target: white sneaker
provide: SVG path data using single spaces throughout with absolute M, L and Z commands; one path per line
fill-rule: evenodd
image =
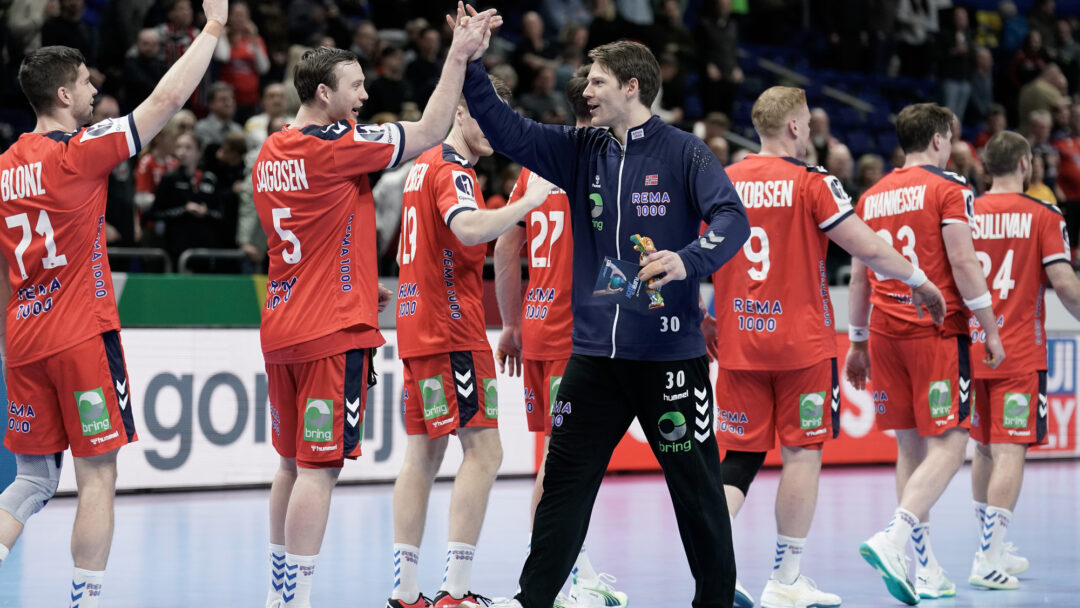
M 560 592 L 557 596 L 553 604 L 553 608 L 575 608 L 574 604 L 572 604 L 566 596 Z
M 754 608 L 755 602 L 753 597 L 746 588 L 742 586 L 740 582 L 736 578 L 735 587 L 735 597 L 733 607 L 736 608 Z
M 620 608 L 628 606 L 628 599 L 626 594 L 615 589 L 612 585 L 616 580 L 614 576 L 606 573 L 600 573 L 596 579 L 587 580 L 574 575 L 568 598 L 575 608 Z
M 956 593 L 956 587 L 954 583 L 946 577 L 944 569 L 939 566 L 935 568 L 928 568 L 916 567 L 915 588 L 920 598 L 927 599 L 938 599 L 944 597 L 953 597 Z
M 1017 578 L 1005 572 L 1001 564 L 991 563 L 982 551 L 976 551 L 969 580 L 970 585 L 996 590 L 1013 590 L 1019 588 L 1019 582 Z
M 1006 541 L 1003 544 L 1002 565 L 1006 573 L 1010 575 L 1018 575 L 1027 571 L 1030 565 L 1028 559 L 1017 554 L 1017 550 L 1014 544 Z
M 784 584 L 773 578 L 769 579 L 762 593 L 761 600 L 761 608 L 827 608 L 841 605 L 841 598 L 837 595 L 819 590 L 815 582 L 805 575 L 801 575 L 791 584 Z
M 887 589 L 892 596 L 905 604 L 914 605 L 919 602 L 919 597 L 908 576 L 908 558 L 901 549 L 896 548 L 889 540 L 884 532 L 879 532 L 859 546 L 859 551 L 865 561 L 881 573 L 886 585 Z

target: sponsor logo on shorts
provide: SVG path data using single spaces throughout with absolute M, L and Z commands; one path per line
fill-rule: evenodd
M 442 420 L 437 420 L 432 423 L 432 426 L 436 428 L 443 426 L 452 422 L 454 422 L 454 418 L 447 418 Z
M 74 391 L 74 395 L 80 420 L 83 436 L 93 436 L 111 430 L 111 424 L 108 410 L 102 388 L 100 387 L 87 391 Z
M 489 419 L 498 419 L 498 400 L 497 379 L 483 379 L 482 381 L 484 392 L 484 409 L 485 417 Z
M 824 407 L 826 396 L 826 391 L 812 393 L 801 394 L 799 398 L 799 406 L 800 428 L 804 430 L 812 429 L 816 429 L 822 426 Z
M 659 418 L 657 423 L 659 434 L 664 441 L 659 442 L 659 450 L 663 453 L 672 453 L 689 452 L 692 448 L 692 441 L 687 435 L 687 426 L 685 417 L 680 411 L 668 411 Z
M 1003 428 L 1023 429 L 1027 427 L 1029 419 L 1031 395 L 1020 393 L 1010 393 L 1006 392 L 1004 398 L 1004 409 Z
M 94 437 L 89 440 L 92 445 L 97 445 L 113 439 L 119 437 L 119 431 L 113 431 L 112 433 L 99 437 Z
M 948 417 L 952 409 L 951 384 L 951 380 L 940 380 L 931 382 L 928 392 L 928 399 L 931 418 L 937 418 Z
M 332 399 L 308 398 L 304 415 L 304 432 L 303 439 L 308 442 L 323 443 L 334 441 L 333 434 L 333 424 L 334 416 Z
M 311 445 L 310 447 L 313 452 L 329 452 L 337 450 L 337 445 L 325 446 Z
M 556 400 L 560 386 L 561 386 L 562 376 L 549 376 L 549 411 L 550 415 L 555 415 L 555 408 Z
M 423 404 L 424 420 L 432 420 L 439 417 L 449 415 L 449 410 L 443 386 L 442 375 L 435 376 L 423 379 L 419 382 Z

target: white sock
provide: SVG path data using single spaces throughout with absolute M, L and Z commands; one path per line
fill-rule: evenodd
M 599 578 L 588 556 L 586 548 L 583 546 L 580 551 L 573 568 L 572 575 L 576 578 L 588 581 L 592 581 Z
M 414 602 L 419 598 L 420 592 L 418 584 L 418 570 L 419 548 L 411 545 L 395 543 L 393 547 L 394 557 L 394 587 L 391 594 L 391 599 L 404 600 L 408 602 Z
M 304 556 L 286 553 L 285 577 L 282 595 L 282 599 L 286 607 L 306 608 L 310 606 L 310 599 L 313 577 L 315 570 L 318 555 Z
M 917 568 L 926 568 L 935 569 L 939 567 L 930 542 L 930 526 L 929 522 L 920 522 L 912 531 L 911 539 L 914 547 L 915 555 L 917 562 Z
M 10 550 L 9 548 L 1 544 L 0 545 L 0 565 L 2 565 L 3 561 L 8 557 Z
M 270 569 L 270 586 L 267 595 L 266 604 L 266 608 L 271 608 L 273 602 L 281 598 L 284 585 L 284 577 L 286 553 L 285 546 L 271 543 L 269 545 Z
M 452 598 L 458 599 L 464 597 L 469 590 L 471 579 L 471 573 L 476 547 L 469 544 L 454 542 L 449 542 L 442 586 L 442 590 L 447 591 Z
M 986 502 L 973 501 L 977 525 L 977 532 L 980 542 L 983 531 L 983 524 L 985 519 L 987 504 Z
M 920 520 L 912 513 L 902 508 L 897 508 L 891 521 L 885 530 L 885 532 L 891 542 L 899 549 L 904 550 L 913 530 Z
M 986 510 L 986 514 L 981 537 L 980 549 L 991 563 L 996 563 L 1000 560 L 1003 550 L 1003 541 L 1013 515 L 1011 511 L 1003 508 L 988 506 Z
M 70 596 L 70 608 L 98 608 L 102 585 L 105 572 L 84 570 L 76 567 L 73 574 Z
M 776 550 L 772 577 L 783 584 L 790 585 L 798 579 L 800 571 L 800 563 L 806 538 L 794 538 L 781 535 L 777 535 Z

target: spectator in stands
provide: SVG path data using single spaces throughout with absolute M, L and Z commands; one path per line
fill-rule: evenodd
M 966 114 L 969 124 L 981 122 L 988 118 L 990 108 L 994 103 L 994 71 L 993 54 L 988 48 L 980 46 L 975 49 L 974 68 L 971 75 L 971 94 Z
M 1029 31 L 1025 37 L 1020 49 L 1014 55 L 1010 68 L 1010 78 L 1014 88 L 1020 88 L 1032 81 L 1045 71 L 1050 62 L 1049 56 L 1043 45 L 1042 35 L 1037 31 Z
M 1050 144 L 1050 137 L 1052 125 L 1052 118 L 1050 112 L 1046 110 L 1034 110 L 1029 117 L 1029 128 L 1027 134 L 1033 156 L 1042 158 L 1043 174 L 1042 180 L 1045 184 L 1054 194 L 1054 203 L 1064 198 L 1058 188 L 1057 182 L 1060 163 L 1060 157 L 1058 151 Z
M 872 9 L 872 3 L 865 0 L 827 0 L 819 5 L 823 8 L 825 33 L 828 44 L 828 61 L 836 70 L 853 71 L 866 71 L 873 58 L 869 52 L 870 36 L 868 29 L 871 23 L 869 14 Z
M 573 24 L 587 27 L 592 19 L 584 0 L 540 0 L 540 10 L 544 20 L 554 31 L 563 32 Z
M 123 77 L 124 105 L 127 110 L 131 110 L 148 97 L 167 70 L 167 64 L 160 58 L 161 48 L 161 38 L 158 29 L 146 28 L 139 32 L 136 41 L 134 55 L 128 56 L 125 60 Z
M 1061 84 L 1064 78 L 1059 68 L 1054 64 L 1047 64 L 1039 76 L 1021 88 L 1017 104 L 1020 120 L 1019 127 L 1020 133 L 1026 133 L 1029 128 L 1029 121 L 1034 111 L 1049 111 L 1058 100 L 1062 98 Z
M 1027 16 L 1029 30 L 1038 32 L 1040 34 L 1045 47 L 1049 49 L 1058 49 L 1058 43 L 1055 13 L 1055 0 L 1035 0 Z
M 986 191 L 989 184 L 984 183 L 982 173 L 976 166 L 975 158 L 968 143 L 962 140 L 954 138 L 952 145 L 952 150 L 948 166 L 949 170 L 965 178 L 977 195 Z
M 649 0 L 615 0 L 617 12 L 630 22 L 640 26 L 649 26 L 653 25 L 654 17 L 652 5 Z
M 377 28 L 369 21 L 362 21 L 355 28 L 350 49 L 358 57 L 358 61 L 365 73 L 366 78 L 371 81 L 375 76 L 374 69 L 379 49 L 379 42 Z
M 682 9 L 679 0 L 665 0 L 662 4 L 662 12 L 652 29 L 652 47 L 654 54 L 658 57 L 669 54 L 676 58 L 680 65 L 691 65 L 695 63 L 697 54 L 693 36 L 684 23 Z
M 42 27 L 47 20 L 57 16 L 60 12 L 59 0 L 13 0 L 8 7 L 5 16 L 10 37 L 7 51 L 11 54 L 9 65 L 18 66 L 25 54 L 42 47 Z
M 1069 94 L 1075 93 L 1080 86 L 1080 41 L 1077 41 L 1074 35 L 1072 23 L 1066 19 L 1057 20 L 1058 45 L 1055 56 L 1055 61 L 1061 68 L 1068 82 L 1068 90 Z
M 105 229 L 106 241 L 109 246 L 134 246 L 141 237 L 141 231 L 138 224 L 136 210 L 133 199 L 134 193 L 134 177 L 131 162 L 125 161 L 115 167 L 109 177 L 105 218 Z M 103 95 L 98 98 L 94 105 L 92 122 L 96 123 L 109 118 L 118 118 L 120 114 L 120 106 L 115 98 Z
M 599 46 L 625 38 L 638 38 L 639 28 L 624 18 L 617 12 L 614 0 L 589 0 L 590 12 L 592 16 L 588 32 L 588 45 L 590 50 Z
M 888 72 L 895 53 L 896 43 L 895 37 L 896 21 L 899 0 L 877 0 L 870 3 L 868 28 L 870 37 L 871 53 L 870 69 L 874 72 L 883 74 Z
M 224 215 L 221 205 L 216 175 L 202 170 L 198 167 L 201 156 L 201 147 L 198 139 L 192 134 L 183 134 L 176 138 L 175 154 L 180 165 L 177 169 L 165 175 L 158 187 L 152 210 L 153 216 L 161 222 L 161 234 L 164 238 L 165 248 L 176 265 L 182 251 L 193 248 L 215 248 L 220 246 L 222 239 L 221 231 Z
M 1019 15 L 1016 5 L 1010 0 L 1004 0 L 998 3 L 998 13 L 1002 21 L 999 49 L 1010 56 L 1022 46 L 1028 31 L 1028 24 L 1026 18 Z
M 975 47 L 972 40 L 967 9 L 956 6 L 952 11 L 952 19 L 950 25 L 944 28 L 937 38 L 936 47 L 938 77 L 941 83 L 943 102 L 962 122 L 971 94 L 972 86 L 971 82 L 975 63 Z
M 1006 114 L 1005 108 L 999 104 L 991 104 L 988 110 L 986 121 L 986 128 L 976 136 L 974 144 L 977 151 L 980 155 L 991 137 L 1001 131 L 1005 130 L 1007 125 Z
M 390 112 L 401 115 L 402 106 L 405 101 L 411 101 L 415 99 L 409 84 L 404 78 L 404 54 L 400 48 L 393 46 L 388 46 L 382 50 L 378 71 L 379 75 L 375 80 L 365 84 L 370 98 L 365 102 L 361 109 L 362 115 L 368 117 L 381 112 Z
M 1074 103 L 1070 109 L 1069 132 L 1067 136 L 1053 141 L 1052 144 L 1059 153 L 1060 163 L 1058 178 L 1058 186 L 1064 196 L 1060 206 L 1065 216 L 1070 242 L 1076 244 L 1080 235 L 1080 103 Z
M 1070 136 L 1069 135 L 1070 112 L 1071 102 L 1069 98 L 1063 96 L 1054 102 L 1050 110 L 1052 121 L 1052 125 L 1050 137 L 1051 141 Z
M 201 146 L 205 146 L 222 143 L 227 133 L 243 133 L 243 127 L 233 120 L 236 110 L 236 103 L 233 89 L 228 83 L 216 82 L 209 89 L 209 114 L 195 124 L 195 135 L 199 138 Z
M 436 28 L 428 26 L 418 36 L 416 57 L 408 65 L 405 71 L 405 78 L 409 84 L 413 99 L 417 101 L 422 110 L 438 82 L 442 69 L 442 61 L 440 57 L 440 53 L 442 42 L 440 33 Z
M 698 58 L 702 68 L 700 85 L 705 112 L 719 111 L 731 115 L 738 85 L 743 81 L 744 76 L 737 62 L 737 53 L 738 31 L 731 14 L 732 10 L 731 0 L 705 0 L 695 32 L 699 53 Z
M 905 76 L 917 78 L 928 77 L 933 63 L 933 36 L 939 31 L 938 10 L 945 3 L 941 0 L 900 0 L 897 7 L 897 50 L 900 61 L 900 73 Z
M 727 166 L 730 161 L 730 147 L 728 141 L 722 137 L 713 137 L 705 141 L 706 143 L 722 166 Z
M 193 26 L 194 15 L 190 0 L 165 0 L 166 21 L 157 27 L 161 43 L 160 57 L 165 63 L 167 67 L 171 67 L 176 61 L 189 47 L 201 31 Z M 192 94 L 188 104 L 189 109 L 200 113 L 205 110 L 206 106 L 205 94 L 210 82 L 210 73 L 208 70 L 201 83 Z
M 251 117 L 245 122 L 244 129 L 246 137 L 248 152 L 247 156 L 249 161 L 253 163 L 263 143 L 271 132 L 269 127 L 272 121 L 277 118 L 283 119 L 286 123 L 291 122 L 292 116 L 288 114 L 287 105 L 286 88 L 280 83 L 272 83 L 263 88 L 262 103 L 263 112 Z
M 724 137 L 731 129 L 731 121 L 727 114 L 720 112 L 710 112 L 705 117 L 701 124 L 702 132 L 698 135 L 706 142 L 715 137 Z M 698 134 L 696 128 L 694 133 Z
M 49 18 L 43 23 L 41 31 L 41 46 L 63 45 L 74 48 L 82 52 L 89 70 L 91 82 L 100 90 L 104 81 L 104 75 L 97 68 L 97 54 L 99 43 L 99 34 L 96 28 L 90 26 L 83 19 L 85 8 L 84 0 L 60 0 L 60 9 L 58 14 Z
M 683 109 L 686 104 L 687 89 L 682 64 L 673 53 L 665 53 L 659 56 L 661 83 L 659 93 L 654 101 L 654 105 L 659 105 L 664 113 L 661 117 L 666 123 L 679 123 L 683 117 Z
M 1032 173 L 1028 188 L 1026 189 L 1025 194 L 1029 196 L 1051 204 L 1057 205 L 1057 199 L 1053 190 L 1045 182 L 1045 169 L 1044 158 L 1041 156 L 1033 156 L 1032 161 Z
M 810 137 L 810 145 L 813 149 L 815 158 L 820 162 L 824 162 L 828 155 L 828 150 L 832 147 L 842 143 L 831 134 L 830 121 L 828 114 L 823 108 L 818 107 L 811 110 L 809 125 Z
M 858 160 L 856 168 L 855 187 L 854 191 L 850 192 L 853 199 L 857 200 L 861 197 L 863 193 L 880 180 L 884 173 L 884 160 L 880 155 L 874 154 L 864 154 Z
M 220 39 L 215 54 L 215 59 L 222 64 L 220 69 L 219 80 L 232 86 L 235 97 L 237 119 L 244 121 L 256 112 L 260 91 L 260 77 L 270 70 L 270 62 L 263 39 L 259 36 L 258 29 L 250 17 L 248 5 L 243 2 L 234 2 L 230 7 L 226 36 Z
M 849 148 L 845 144 L 837 143 L 828 149 L 827 154 L 824 158 L 824 165 L 827 171 L 840 180 L 844 190 L 850 194 L 856 191 L 857 187 L 854 181 L 854 163 L 852 155 Z
M 141 151 L 136 164 L 135 175 L 134 202 L 141 213 L 149 210 L 153 204 L 156 190 L 164 175 L 178 168 L 179 164 L 174 155 L 176 138 L 178 130 L 174 117 Z
M 217 179 L 217 189 L 220 205 L 223 215 L 221 227 L 221 239 L 217 247 L 236 248 L 235 236 L 237 229 L 239 194 L 243 188 L 243 181 L 245 174 L 245 157 L 248 150 L 245 134 L 228 133 L 221 145 L 214 144 L 206 146 L 200 166 L 205 172 L 213 173 Z
M 536 80 L 537 73 L 544 67 L 555 67 L 554 61 L 558 55 L 558 48 L 545 37 L 544 21 L 536 11 L 529 11 L 522 17 L 522 38 L 515 49 L 511 59 L 511 64 L 519 75 L 519 90 L 515 92 L 519 95 L 530 91 Z
M 567 124 L 570 114 L 564 93 L 555 93 L 555 86 L 556 78 L 554 69 L 550 67 L 541 67 L 536 73 L 535 80 L 530 92 L 520 96 L 519 103 L 527 117 L 548 124 Z

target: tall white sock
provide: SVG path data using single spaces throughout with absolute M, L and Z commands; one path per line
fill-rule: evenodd
M 442 589 L 448 592 L 455 599 L 462 598 L 468 592 L 471 581 L 471 573 L 476 547 L 468 544 L 449 541 Z
M 286 559 L 282 597 L 285 608 L 308 608 L 310 604 L 310 597 L 314 572 L 318 555 L 304 556 L 286 553 Z
M 983 524 L 985 519 L 987 504 L 986 502 L 973 501 L 973 502 L 977 525 L 977 532 L 980 542 L 983 531 Z
M 886 528 L 885 532 L 891 543 L 901 550 L 905 548 L 908 541 L 915 526 L 919 524 L 919 519 L 912 513 L 902 508 L 897 508 L 894 513 L 894 517 Z
M 70 596 L 70 608 L 98 608 L 105 571 L 91 571 L 78 568 L 74 568 Z
M 917 562 L 917 568 L 926 568 L 935 569 L 939 567 L 930 542 L 930 526 L 929 522 L 920 522 L 912 531 L 911 539 L 914 547 L 915 555 Z
M 266 604 L 266 608 L 270 608 L 276 600 L 281 599 L 284 586 L 284 578 L 286 554 L 285 546 L 271 543 L 269 545 L 270 569 L 270 586 L 267 595 Z
M 596 580 L 599 576 L 591 563 L 586 549 L 583 545 L 573 567 L 572 575 L 576 578 L 588 581 Z
M 0 545 L 0 565 L 2 565 L 3 561 L 6 560 L 9 554 L 10 550 L 9 548 L 1 544 Z
M 408 602 L 415 602 L 420 594 L 418 583 L 418 570 L 419 548 L 411 545 L 395 543 L 393 547 L 394 555 L 394 587 L 391 594 L 391 599 L 404 600 Z
M 999 561 L 1002 555 L 1004 538 L 1013 515 L 1011 511 L 1003 508 L 988 506 L 986 512 L 981 540 L 980 549 L 992 564 Z
M 772 577 L 781 583 L 789 585 L 795 582 L 800 572 L 800 563 L 806 538 L 794 538 L 781 535 L 777 535 L 777 539 Z

